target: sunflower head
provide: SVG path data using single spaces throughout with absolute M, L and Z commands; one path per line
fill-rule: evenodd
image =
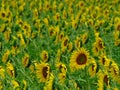
M 91 58 L 89 63 L 90 65 L 88 71 L 91 77 L 95 75 L 96 73 L 97 68 L 97 64 L 94 58 Z
M 87 50 L 83 48 L 81 48 L 81 49 L 73 51 L 73 52 L 70 58 L 70 66 L 71 70 L 77 69 L 81 69 L 82 68 L 83 70 L 88 63 L 89 54 Z
M 47 62 L 48 60 L 48 52 L 45 50 L 43 50 L 41 54 L 41 58 L 43 62 Z
M 50 68 L 48 63 L 42 63 L 44 62 L 40 63 L 35 63 L 36 73 L 36 75 L 40 82 L 46 82 L 49 76 Z

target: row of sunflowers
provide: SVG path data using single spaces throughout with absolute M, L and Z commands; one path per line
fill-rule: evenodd
M 0 90 L 120 90 L 120 54 L 120 1 L 118 0 L 0 0 Z

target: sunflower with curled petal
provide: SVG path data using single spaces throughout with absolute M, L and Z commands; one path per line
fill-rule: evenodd
M 39 82 L 46 82 L 49 77 L 50 69 L 49 64 L 47 63 L 41 62 L 43 63 L 35 63 L 36 72 L 36 76 L 39 80 Z
M 88 63 L 89 58 L 89 54 L 87 50 L 84 48 L 79 49 L 74 51 L 73 52 L 70 58 L 70 64 L 69 64 L 71 71 L 77 70 L 80 69 L 84 69 L 85 67 Z

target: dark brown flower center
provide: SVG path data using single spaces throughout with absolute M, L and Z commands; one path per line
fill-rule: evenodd
M 2 17 L 5 17 L 5 13 L 2 13 Z
M 67 38 L 64 42 L 64 46 L 67 46 L 68 40 Z
M 120 23 L 117 27 L 117 30 L 120 31 Z
M 96 70 L 95 69 L 95 65 L 93 63 L 92 65 L 92 71 Z
M 86 64 L 87 60 L 87 58 L 85 54 L 79 54 L 76 60 L 77 64 L 82 65 L 82 64 Z
M 103 66 L 105 63 L 105 58 L 103 56 L 102 61 Z
M 109 76 L 105 75 L 103 81 L 104 79 L 104 84 L 105 82 L 107 86 L 109 84 L 108 81 L 108 77 Z
M 61 34 L 60 37 L 61 40 L 63 38 L 63 34 Z
M 46 67 L 43 67 L 42 73 L 44 78 L 47 78 L 48 72 L 47 74 L 48 69 L 47 65 Z
M 22 25 L 23 24 L 20 20 L 19 24 Z
M 45 52 L 44 57 L 45 61 L 47 58 L 47 54 Z
M 53 34 L 53 31 L 50 31 L 50 36 L 54 35 Z

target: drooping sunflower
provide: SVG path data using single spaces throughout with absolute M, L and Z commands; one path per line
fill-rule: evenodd
M 87 50 L 84 48 L 79 49 L 74 51 L 73 52 L 70 58 L 70 62 L 69 67 L 70 65 L 71 71 L 72 71 L 80 69 L 84 69 L 85 67 L 88 63 L 89 58 L 89 54 Z
M 48 60 L 48 56 L 49 58 L 48 53 L 46 50 L 43 50 L 41 54 L 41 58 L 43 62 L 47 62 Z
M 36 75 L 39 80 L 39 82 L 46 82 L 49 77 L 50 71 L 50 67 L 48 63 L 42 63 L 44 62 L 40 63 L 35 63 L 36 73 Z

